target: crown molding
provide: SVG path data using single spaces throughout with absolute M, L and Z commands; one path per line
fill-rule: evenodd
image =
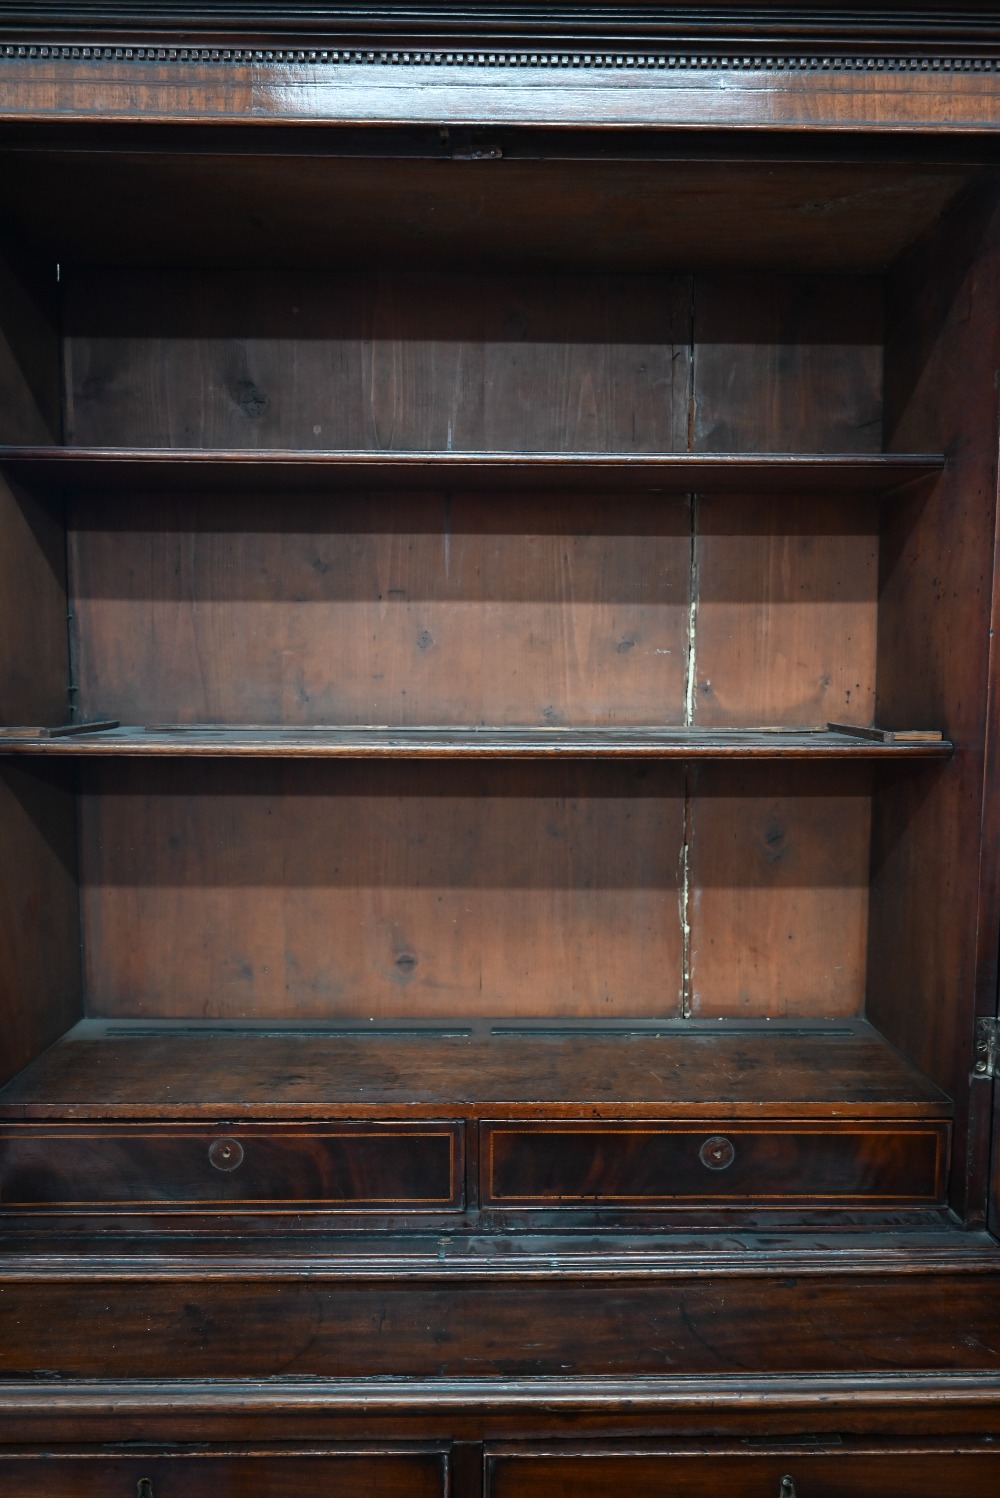
M 525 52 L 561 58 L 564 51 L 585 56 L 644 54 L 656 58 L 673 53 L 692 59 L 705 52 L 738 61 L 766 52 L 793 62 L 795 53 L 863 57 L 870 52 L 890 62 L 897 55 L 960 59 L 1000 51 L 1000 20 L 994 0 L 955 4 L 949 0 L 865 5 L 817 3 L 767 5 L 758 0 L 730 0 L 730 4 L 611 3 L 519 3 L 475 5 L 469 0 L 416 0 L 412 3 L 264 3 L 260 0 L 36 0 L 31 4 L 0 0 L 0 45 L 98 48 L 99 57 L 156 49 L 187 51 L 187 60 L 214 61 L 221 50 L 259 61 L 270 51 L 276 61 L 301 60 L 301 54 L 359 54 L 370 62 L 372 53 L 498 53 L 519 58 Z
M 0 57 L 10 60 L 169 63 L 229 66 L 348 66 L 366 68 L 504 69 L 540 68 L 556 72 L 587 70 L 621 70 L 639 72 L 781 72 L 911 73 L 915 72 L 970 73 L 1000 71 L 1000 41 L 993 54 L 839 53 L 662 52 L 503 50 L 453 49 L 178 46 L 137 43 L 98 43 L 0 42 Z

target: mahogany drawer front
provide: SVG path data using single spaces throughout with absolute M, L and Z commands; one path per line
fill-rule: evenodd
M 527 1454 L 489 1455 L 486 1462 L 486 1498 L 667 1498 L 667 1494 L 685 1498 L 946 1498 L 995 1498 L 1000 1489 L 1000 1452 L 916 1450 L 807 1454 L 796 1451 L 729 1454 Z
M 458 1210 L 463 1200 L 462 1132 L 460 1123 L 420 1124 L 243 1125 L 107 1126 L 6 1126 L 0 1130 L 0 1206 L 10 1209 L 80 1210 L 85 1208 L 188 1209 L 317 1210 L 348 1209 Z
M 944 1202 L 951 1126 L 946 1121 L 831 1124 L 812 1122 L 767 1124 L 555 1123 L 486 1123 L 482 1124 L 483 1202 L 488 1205 L 568 1207 L 599 1203 L 653 1206 L 691 1202 L 883 1205 Z
M 440 1451 L 402 1452 L 349 1451 L 345 1452 L 262 1454 L 258 1453 L 178 1455 L 74 1456 L 0 1457 L 0 1490 L 6 1498 L 321 1498 L 335 1494 L 337 1498 L 444 1498 L 447 1490 L 447 1458 Z

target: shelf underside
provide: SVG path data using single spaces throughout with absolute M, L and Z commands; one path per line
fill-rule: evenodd
M 43 139 L 14 127 L 5 133 L 4 210 L 30 243 L 58 263 L 271 267 L 275 266 L 464 269 L 475 263 L 493 268 L 562 266 L 653 273 L 672 267 L 860 271 L 882 270 L 932 225 L 978 173 L 974 151 L 954 161 L 955 149 L 921 142 L 920 161 L 899 142 L 882 145 L 882 161 L 847 145 L 821 147 L 812 139 L 808 158 L 796 142 L 717 143 L 686 131 L 619 134 L 491 128 L 485 135 L 454 130 L 449 138 L 435 126 L 385 133 L 297 127 L 293 135 L 260 122 L 243 131 L 142 125 L 138 130 L 74 122 L 72 135 L 52 127 Z
M 673 1021 L 606 1027 L 558 1023 L 427 1026 L 276 1026 L 91 1019 L 80 1023 L 0 1092 L 0 1120 L 117 1119 L 419 1118 L 530 1117 L 613 1118 L 947 1118 L 950 1102 L 863 1021 L 786 1024 Z
M 426 489 L 454 486 L 472 490 L 743 493 L 800 496 L 810 493 L 880 495 L 940 472 L 945 460 L 936 454 L 730 454 L 558 452 L 320 451 L 278 449 L 232 450 L 146 448 L 0 447 L 0 467 L 15 480 L 80 490 L 309 490 L 327 491 L 371 488 Z
M 0 734 L 0 755 L 168 757 L 331 758 L 351 759 L 402 758 L 574 759 L 767 760 L 946 759 L 952 752 L 950 741 L 934 738 L 872 737 L 870 733 L 800 729 L 601 728 L 495 727 L 243 727 L 212 725 L 172 725 L 149 727 L 122 727 L 64 732 L 3 730 Z

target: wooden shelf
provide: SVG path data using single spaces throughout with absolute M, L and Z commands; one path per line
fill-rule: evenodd
M 707 729 L 676 727 L 398 727 L 376 726 L 312 727 L 175 725 L 149 727 L 120 727 L 70 731 L 0 729 L 0 755 L 250 758 L 429 759 L 576 759 L 767 760 L 948 759 L 954 747 L 947 739 L 874 737 L 871 730 L 851 732 L 790 728 Z
M 303 1118 L 448 1118 L 504 1115 L 522 1117 L 584 1112 L 585 1117 L 877 1118 L 948 1117 L 950 1101 L 863 1021 L 756 1023 L 678 1020 L 602 1026 L 565 1022 L 367 1026 L 360 1020 L 337 1025 L 241 1025 L 203 1021 L 83 1020 L 0 1092 L 0 1119 L 7 1121 L 77 1119 L 108 1120 Z
M 402 488 L 425 489 L 446 486 L 483 490 L 778 493 L 884 494 L 940 472 L 946 460 L 936 454 L 735 454 L 555 452 L 512 452 L 235 450 L 0 446 L 0 464 L 7 475 L 22 482 L 81 490 L 222 490 Z

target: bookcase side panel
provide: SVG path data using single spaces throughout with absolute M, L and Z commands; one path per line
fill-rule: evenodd
M 67 774 L 31 771 L 2 760 L 0 769 L 0 1078 L 6 1080 L 53 1042 L 80 1013 L 79 929 L 75 805 Z M 41 501 L 4 474 L 0 478 L 0 726 L 65 724 L 70 714 L 70 673 L 67 625 L 66 534 L 60 500 Z M 5 442 L 53 442 L 60 433 L 60 378 L 56 266 L 5 239 L 0 250 L 0 430 Z
M 974 1012 L 995 1012 L 998 905 L 996 799 L 984 780 L 997 483 L 997 371 L 1000 366 L 1000 217 L 993 192 L 974 198 L 924 241 L 888 280 L 886 438 L 890 450 L 921 441 L 944 449 L 950 457 L 943 477 L 887 508 L 881 548 L 877 704 L 879 720 L 891 728 L 932 721 L 956 743 L 953 759 L 927 776 L 887 775 L 877 798 L 873 835 L 869 1015 L 893 1042 L 957 1101 L 959 1120 L 954 1159 L 972 1161 L 969 1175 L 956 1171 L 956 1206 L 981 1214 L 986 1142 L 985 1120 L 973 1115 L 971 1144 L 966 1133 L 966 1103 L 970 1096 Z M 989 1105 L 988 1088 L 972 1085 L 972 1106 Z

